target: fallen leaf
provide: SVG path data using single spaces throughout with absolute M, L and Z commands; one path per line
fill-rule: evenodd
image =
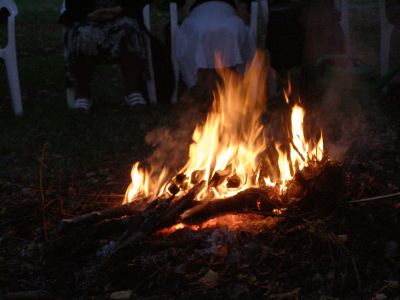
M 381 293 L 377 294 L 373 299 L 378 300 L 384 300 L 388 298 L 385 294 Z
M 184 264 L 179 264 L 181 265 L 176 266 L 174 271 L 175 271 L 176 274 L 185 274 L 186 272 L 186 265 Z
M 274 294 L 269 296 L 270 299 L 276 299 L 280 300 L 287 299 L 299 299 L 299 295 L 301 288 L 297 288 L 293 290 L 288 292 L 278 294 Z
M 209 270 L 203 277 L 199 279 L 199 282 L 203 284 L 203 285 L 207 287 L 212 288 L 216 286 L 219 279 L 219 277 L 218 273 L 214 272 L 213 270 Z
M 128 290 L 124 291 L 121 291 L 112 293 L 110 297 L 111 300 L 126 300 L 131 299 L 131 298 L 133 294 L 132 290 Z

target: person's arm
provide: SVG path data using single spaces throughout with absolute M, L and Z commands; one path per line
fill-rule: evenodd
M 120 6 L 113 6 L 115 7 L 106 8 L 102 8 L 98 9 L 87 15 L 86 19 L 89 21 L 96 22 L 103 22 L 115 20 L 117 18 L 123 15 L 124 15 L 124 9 Z
M 87 20 L 97 22 L 102 22 L 111 21 L 116 19 L 122 16 L 128 16 L 138 20 L 141 24 L 142 20 L 142 12 L 145 5 L 149 4 L 152 0 L 134 0 L 136 1 L 128 0 L 120 0 L 117 6 L 106 8 L 101 8 L 96 10 L 90 14 L 89 14 Z

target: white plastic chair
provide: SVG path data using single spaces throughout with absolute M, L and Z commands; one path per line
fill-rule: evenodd
M 350 36 L 349 15 L 349 5 L 348 0 L 335 0 L 336 7 L 337 7 L 340 13 L 341 17 L 340 25 L 341 25 L 344 34 L 345 44 L 345 48 L 346 54 L 349 54 L 351 48 L 350 47 Z
M 13 106 L 14 111 L 16 115 L 22 115 L 23 111 L 23 107 L 21 97 L 19 76 L 16 52 L 15 33 L 15 18 L 18 14 L 18 10 L 16 4 L 11 0 L 0 0 L 0 10 L 4 8 L 9 12 L 8 23 L 8 43 L 4 48 L 0 48 L 0 56 L 5 62 L 6 69 L 8 78 Z
M 151 39 L 147 34 L 146 37 L 146 44 L 148 56 L 148 67 L 150 74 L 150 79 L 146 82 L 148 93 L 148 97 L 151 104 L 157 104 L 156 86 L 155 79 L 154 69 L 152 55 Z M 148 31 L 151 32 L 150 11 L 150 4 L 147 4 L 143 9 L 143 16 L 144 24 Z
M 149 102 L 152 104 L 157 104 L 156 84 L 155 79 L 151 47 L 151 41 L 150 37 L 146 34 L 146 45 L 148 56 L 148 64 L 150 79 L 146 83 L 148 94 Z M 144 24 L 146 28 L 150 33 L 151 30 L 150 23 L 150 3 L 143 7 L 143 16 Z M 69 108 L 73 108 L 75 100 L 75 92 L 73 87 L 67 87 L 66 92 L 67 103 Z M 63 1 L 60 12 L 62 14 L 66 9 L 65 0 Z
M 179 29 L 178 22 L 178 15 L 177 6 L 176 2 L 170 2 L 170 16 L 171 38 L 171 59 L 174 67 L 175 85 L 174 90 L 171 101 L 174 105 L 178 100 L 178 96 L 179 76 L 180 72 L 176 53 L 177 49 L 176 40 L 176 36 Z M 255 1 L 251 1 L 251 18 L 249 28 L 249 32 L 251 36 L 255 39 L 257 38 L 258 8 L 258 3 Z M 262 0 L 262 2 L 265 2 L 267 8 L 266 12 L 268 12 L 268 0 Z M 265 6 L 263 6 L 263 10 L 265 10 Z
M 380 8 L 379 6 L 380 12 L 380 36 L 381 34 L 380 43 L 380 73 L 382 78 L 389 70 L 389 57 L 391 37 L 392 32 L 394 27 L 388 20 L 386 13 L 386 6 L 384 0 L 379 1 Z

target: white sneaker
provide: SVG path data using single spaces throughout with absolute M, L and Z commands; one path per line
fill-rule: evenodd
M 134 92 L 125 97 L 125 102 L 127 106 L 131 108 L 145 105 L 147 104 L 146 101 L 141 93 L 137 92 Z
M 86 112 L 90 110 L 92 106 L 92 102 L 87 99 L 83 98 L 80 98 L 76 99 L 74 104 L 73 109 L 81 110 L 86 111 Z

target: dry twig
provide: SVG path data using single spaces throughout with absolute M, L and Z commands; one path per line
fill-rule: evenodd
M 400 197 L 400 192 L 399 192 L 397 193 L 396 193 L 384 195 L 372 197 L 356 200 L 349 201 L 348 203 L 350 204 L 361 203 L 373 201 L 379 200 L 383 200 L 398 197 Z

